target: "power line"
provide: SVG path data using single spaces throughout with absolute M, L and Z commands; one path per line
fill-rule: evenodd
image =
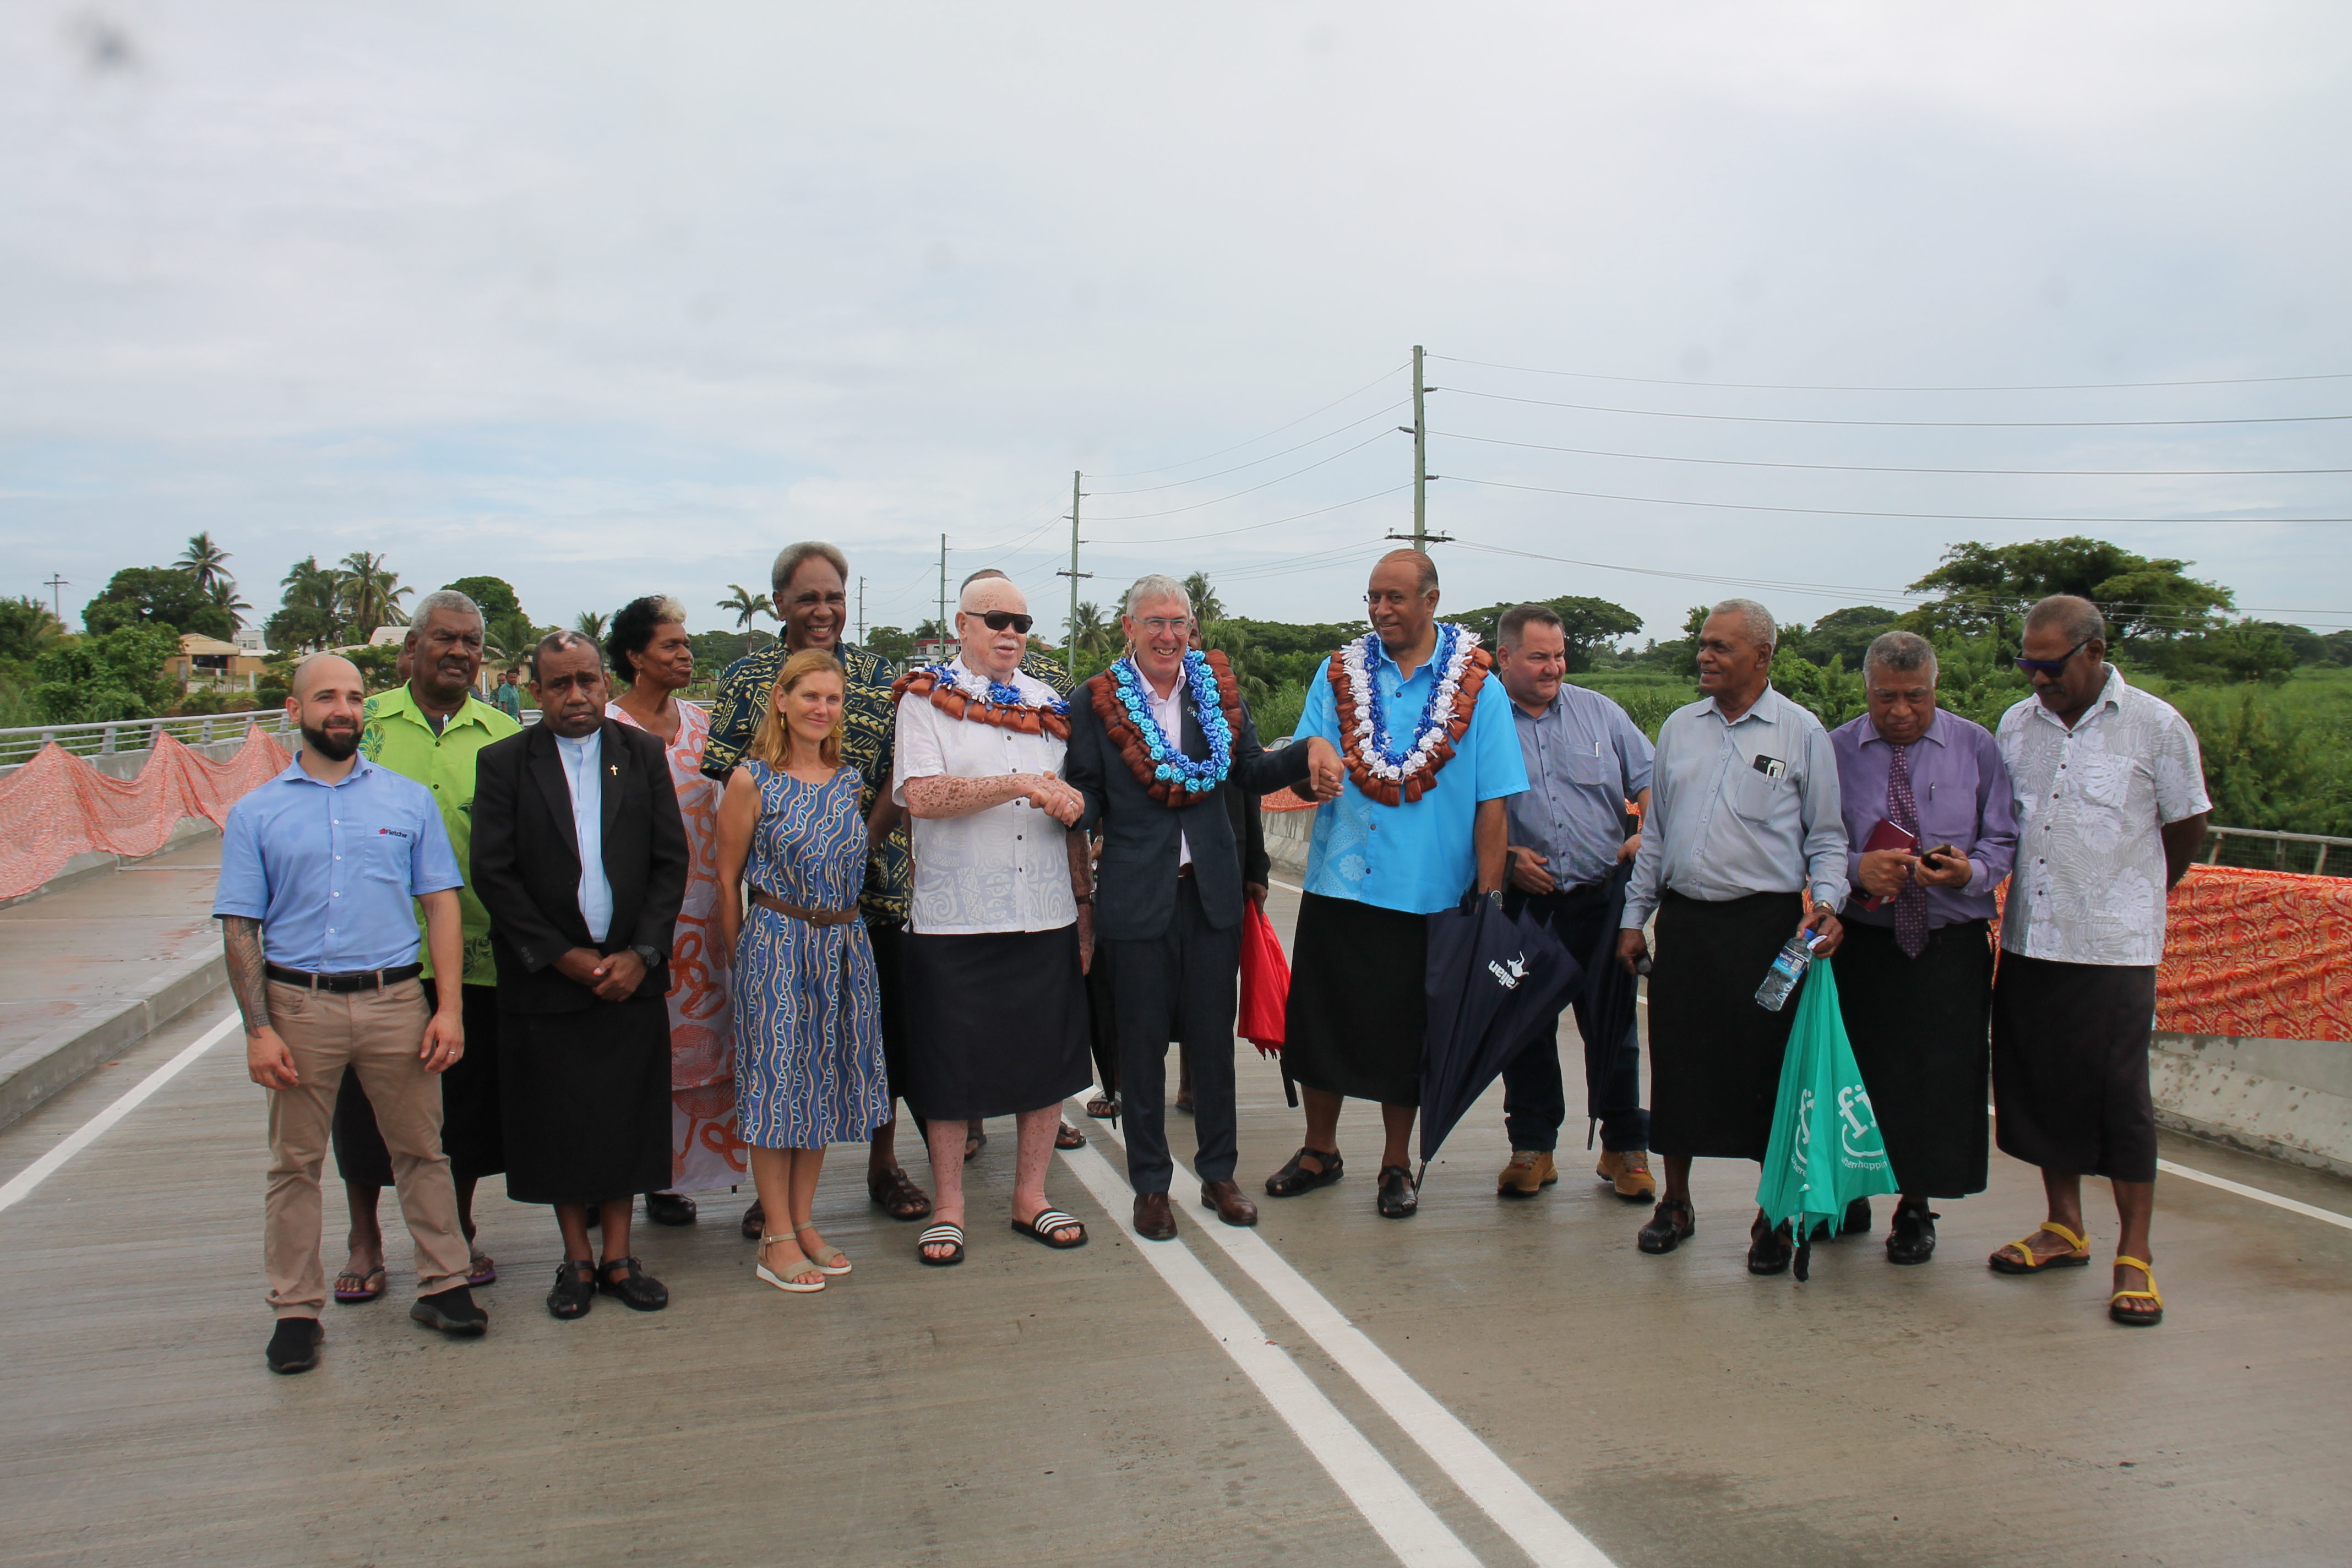
M 1187 479 L 1123 490 L 1101 490 L 1087 493 L 1090 498 L 1146 493 L 1199 483 L 1244 470 L 1311 447 L 1374 419 L 1385 417 L 1409 403 L 1411 399 L 1402 399 L 1360 418 L 1300 444 L 1231 468 Z
M 1935 521 L 1993 521 L 2086 525 L 2136 524 L 2146 525 L 2239 523 L 2352 523 L 2352 517 L 2290 518 L 2222 518 L 2202 517 L 2165 518 L 2081 517 L 2027 514 L 1964 514 L 1898 511 L 1870 509 L 1834 509 L 1681 500 L 1587 491 L 1475 479 L 1449 474 L 1449 481 L 1574 497 L 1655 505 L 1808 515 Z
M 1635 453 L 1584 448 L 1433 431 L 1432 435 L 1475 442 L 1602 458 L 1657 462 L 1821 471 L 2007 477 L 2226 477 L 2326 475 L 2352 473 L 2352 468 L 2244 468 L 2194 470 L 2110 470 L 1928 468 L 1870 465 L 1778 462 Z
M 1623 376 L 1504 364 L 1439 354 L 1430 356 L 1453 363 L 1530 374 L 1629 384 L 1749 390 L 1886 393 L 1997 393 L 2159 388 L 2277 384 L 2352 378 L 2352 373 L 2327 373 L 2309 374 L 2193 380 L 2114 383 L 2003 385 L 1897 386 L 1787 384 L 1750 384 Z
M 1409 480 L 1395 486 L 1349 500 L 1262 522 L 1229 529 L 1186 535 L 1155 535 L 1146 539 L 1093 542 L 1099 545 L 1134 545 L 1186 542 L 1198 539 L 1225 537 L 1234 534 L 1255 531 L 1360 504 L 1367 501 L 1395 494 L 1412 487 Z
M 2352 421 L 2352 415 L 2336 415 L 2154 420 L 1996 421 L 1838 419 L 1683 412 L 1581 405 L 1449 387 L 1442 389 L 1461 395 L 1588 412 L 1653 417 L 1722 422 L 1871 427 L 1998 428 L 2103 428 L 2197 426 Z
M 1319 468 L 1382 439 L 1392 431 L 1383 430 L 1356 444 L 1291 472 L 1230 494 L 1156 512 L 1140 514 L 1123 514 L 1096 519 L 1097 522 L 1118 521 L 1139 521 L 1172 515 L 1219 504 L 1253 493 Z
M 1348 394 L 1297 418 L 1243 442 L 1181 462 L 1150 469 L 1099 475 L 1099 479 L 1122 479 L 1167 472 L 1226 455 L 1277 435 L 1346 403 L 1408 367 L 1401 363 Z

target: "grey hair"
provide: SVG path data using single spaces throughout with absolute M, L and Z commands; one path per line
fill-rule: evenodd
M 966 580 L 959 591 L 956 605 L 957 613 L 964 613 L 971 588 L 980 583 L 994 580 L 1003 581 L 1022 595 L 1023 603 L 1026 604 L 1025 592 L 1004 573 L 992 569 L 975 574 Z
M 1863 661 L 1865 673 L 1874 667 L 1893 673 L 1906 673 L 1924 669 L 1932 684 L 1937 672 L 1938 663 L 1933 645 L 1925 637 L 1906 630 L 1892 630 L 1879 636 L 1868 647 Z
M 531 680 L 535 682 L 541 679 L 541 661 L 543 655 L 583 647 L 597 653 L 600 668 L 604 662 L 602 651 L 594 640 L 575 630 L 560 629 L 548 633 L 531 650 L 530 660 Z
M 1535 603 L 1523 603 L 1503 613 L 1497 626 L 1497 644 L 1501 648 L 1515 649 L 1521 646 L 1526 627 L 1530 625 L 1542 625 L 1564 630 L 1563 619 L 1548 605 Z
M 1008 574 L 1000 569 L 990 567 L 985 567 L 971 573 L 960 584 L 960 589 L 968 587 L 976 582 L 987 579 L 1008 579 Z
M 2039 601 L 2026 614 L 2023 629 L 2027 633 L 2054 626 L 2072 644 L 2106 637 L 2106 623 L 2097 605 L 2085 598 L 2069 595 L 2053 595 Z
M 423 631 L 436 611 L 451 610 L 473 616 L 478 624 L 486 625 L 486 617 L 476 601 L 458 590 L 446 587 L 428 594 L 419 600 L 412 616 L 408 629 L 412 637 Z
M 1150 600 L 1174 598 L 1186 603 L 1188 617 L 1192 608 L 1189 594 L 1182 584 L 1164 574 L 1150 574 L 1139 578 L 1129 589 L 1121 604 L 1126 616 L 1134 616 L 1138 604 Z
M 1735 597 L 1719 602 L 1711 608 L 1710 616 L 1738 616 L 1742 619 L 1748 636 L 1769 650 L 1777 645 L 1777 627 L 1771 614 L 1758 601 L 1742 597 Z
M 800 568 L 811 558 L 820 558 L 832 564 L 845 584 L 849 582 L 848 563 L 843 552 L 831 543 L 818 541 L 804 541 L 787 545 L 777 556 L 771 570 L 772 595 L 779 600 Z

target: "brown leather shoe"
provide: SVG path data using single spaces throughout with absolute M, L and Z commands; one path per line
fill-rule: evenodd
M 1145 1238 L 1159 1241 L 1172 1239 L 1177 1235 L 1177 1226 L 1165 1191 L 1138 1194 L 1134 1200 L 1133 1211 L 1135 1228 Z
M 1509 1163 L 1498 1175 L 1498 1196 L 1536 1196 L 1544 1187 L 1556 1184 L 1559 1178 L 1553 1157 L 1549 1152 L 1514 1150 Z
M 1236 1226 L 1254 1226 L 1258 1221 L 1258 1209 L 1234 1181 L 1202 1182 L 1201 1194 L 1203 1206 L 1213 1209 L 1223 1223 Z
M 1612 1185 L 1616 1194 L 1630 1201 L 1655 1201 L 1656 1183 L 1648 1166 L 1646 1151 L 1603 1152 L 1595 1173 Z

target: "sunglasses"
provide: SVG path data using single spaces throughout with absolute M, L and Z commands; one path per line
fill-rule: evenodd
M 1001 611 L 986 612 L 962 612 L 981 619 L 989 630 L 1000 632 L 1010 628 L 1024 636 L 1029 633 L 1034 624 L 1034 617 L 1026 614 Z
M 2071 647 L 2064 656 L 2055 660 L 2037 660 L 2020 657 L 2011 661 L 2017 669 L 2029 675 L 2038 672 L 2054 677 L 2060 674 L 2075 655 L 2081 651 L 2093 638 L 2086 638 Z

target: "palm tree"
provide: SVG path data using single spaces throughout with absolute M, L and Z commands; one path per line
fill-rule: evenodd
M 227 614 L 235 628 L 242 629 L 246 624 L 244 613 L 254 606 L 238 597 L 236 580 L 224 573 L 215 577 L 209 587 L 209 596 L 214 604 Z
M 730 584 L 730 596 L 717 603 L 717 607 L 735 615 L 740 630 L 749 632 L 756 616 L 764 615 L 772 619 L 777 618 L 767 595 L 752 594 L 740 584 Z
M 1196 571 L 1188 575 L 1184 582 L 1184 586 L 1191 602 L 1193 617 L 1198 622 L 1204 623 L 1225 619 L 1225 612 L 1204 572 Z
M 1102 657 L 1110 645 L 1114 627 L 1099 605 L 1092 602 L 1082 602 L 1077 606 L 1071 626 L 1071 643 L 1079 653 L 1089 658 Z
M 211 591 L 218 580 L 226 576 L 222 566 L 231 555 L 211 539 L 208 531 L 202 531 L 189 539 L 185 552 L 173 565 L 194 576 L 200 588 Z
M 578 613 L 572 629 L 601 646 L 604 637 L 608 617 L 604 615 L 589 611 Z
M 400 603 L 412 590 L 399 586 L 397 574 L 388 570 L 381 554 L 356 551 L 343 559 L 338 583 L 342 607 L 348 612 L 352 631 L 362 639 L 379 626 L 395 622 L 401 610 Z

